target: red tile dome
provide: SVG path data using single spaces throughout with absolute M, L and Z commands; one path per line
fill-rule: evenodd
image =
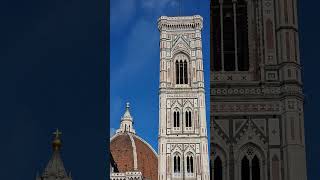
M 141 138 L 133 133 L 127 132 L 119 132 L 111 138 L 110 146 L 110 150 L 114 160 L 119 172 L 136 171 L 140 171 L 145 179 L 157 180 L 158 166 L 158 160 L 157 155 L 153 148 L 145 141 Z

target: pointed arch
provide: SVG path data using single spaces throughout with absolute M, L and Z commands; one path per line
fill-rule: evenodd
M 174 111 L 174 127 L 177 127 L 177 113 L 178 112 Z
M 265 152 L 260 147 L 255 144 L 251 142 L 244 145 L 240 148 L 239 156 L 238 156 L 241 162 L 239 174 L 242 180 L 259 180 L 264 179 L 266 172 L 266 167 L 263 165 L 266 157 Z M 249 163 L 249 170 L 247 164 L 245 163 Z
M 192 116 L 191 109 L 189 109 L 185 111 L 185 126 L 188 128 L 192 127 L 192 118 L 191 114 Z
M 177 109 L 174 109 L 173 116 L 173 122 L 174 120 L 173 127 L 175 128 L 179 128 L 180 126 L 180 113 L 179 109 L 175 108 Z
M 189 123 L 188 118 L 189 120 L 189 115 L 188 111 L 185 111 L 185 124 L 186 122 L 185 126 L 188 127 L 189 127 Z
M 175 73 L 175 79 L 176 84 L 188 84 L 189 82 L 189 67 L 190 69 L 189 60 L 189 56 L 185 53 L 180 51 L 180 52 L 174 55 Z
M 264 161 L 266 156 L 266 152 L 264 152 L 260 146 L 252 142 L 250 142 L 241 146 L 241 148 L 239 150 L 238 158 L 241 159 L 245 156 L 247 156 L 247 158 L 252 159 L 255 155 L 262 161 Z

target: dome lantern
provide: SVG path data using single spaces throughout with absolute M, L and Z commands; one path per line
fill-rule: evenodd
M 131 133 L 135 134 L 135 129 L 133 127 L 133 119 L 130 113 L 130 105 L 128 101 L 126 104 L 126 109 L 124 114 L 121 119 L 121 121 L 120 128 L 115 132 L 120 133 Z

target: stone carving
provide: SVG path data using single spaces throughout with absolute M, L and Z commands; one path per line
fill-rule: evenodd
M 232 41 L 226 41 L 219 36 L 223 29 L 211 28 L 212 47 L 220 47 L 214 49 L 210 61 L 213 65 L 210 76 L 210 115 L 211 135 L 210 139 L 211 147 L 210 157 L 211 169 L 211 177 L 215 176 L 215 159 L 220 157 L 222 169 L 222 180 L 242 179 L 242 158 L 246 157 L 245 162 L 250 162 L 249 168 L 253 168 L 252 163 L 254 157 L 259 166 L 259 172 L 256 171 L 261 180 L 279 180 L 283 178 L 293 180 L 306 180 L 306 167 L 303 120 L 304 122 L 303 107 L 304 98 L 301 79 L 301 67 L 298 47 L 297 4 L 296 0 L 283 2 L 270 0 L 256 1 L 245 1 L 235 0 L 233 6 L 233 20 L 246 19 L 233 24 L 228 24 L 228 28 L 247 27 L 247 38 L 248 42 L 243 51 L 234 40 L 234 50 L 235 55 L 234 63 L 231 55 L 226 62 L 225 52 L 223 48 L 226 42 L 232 48 Z M 225 19 L 221 18 L 222 22 L 214 21 L 219 15 L 214 13 L 221 13 L 220 18 L 229 7 L 220 5 L 221 1 L 213 0 L 211 4 L 211 27 L 223 27 Z M 242 63 L 248 65 L 246 69 L 240 69 Z M 247 14 L 238 13 L 244 10 L 240 8 L 246 8 Z M 247 54 L 245 58 L 240 59 L 242 54 Z M 238 39 L 239 34 L 235 34 L 234 39 Z M 249 175 L 248 179 L 255 179 Z M 228 54 L 232 54 L 228 48 Z
M 218 102 L 220 103 L 212 103 L 211 109 L 212 109 L 214 113 L 218 113 L 225 112 L 225 113 L 230 112 L 228 113 L 235 112 L 241 112 L 241 113 L 245 112 L 249 112 L 256 113 L 260 112 L 264 113 L 269 112 L 279 113 L 280 111 L 280 103 L 278 102 L 268 102 L 262 103 L 264 102 L 254 103 L 222 103 Z

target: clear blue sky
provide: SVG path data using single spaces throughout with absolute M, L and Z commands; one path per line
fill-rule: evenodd
M 110 110 L 110 122 L 111 132 L 119 127 L 120 119 L 124 112 L 126 102 L 129 101 L 131 105 L 131 113 L 134 119 L 134 126 L 138 135 L 145 139 L 148 142 L 157 150 L 158 122 L 158 109 L 159 65 L 159 32 L 157 28 L 157 19 L 162 15 L 171 16 L 175 16 L 179 15 L 179 1 L 169 0 L 150 0 L 146 1 L 140 0 L 127 0 L 125 7 L 123 1 L 115 0 L 111 0 L 111 39 L 110 43 L 111 47 L 110 80 L 110 95 L 111 99 Z M 207 119 L 209 128 L 209 77 L 209 59 L 210 55 L 209 48 L 210 17 L 209 0 L 183 0 L 181 4 L 181 16 L 200 15 L 204 18 L 204 25 L 202 35 L 204 64 L 205 70 Z

